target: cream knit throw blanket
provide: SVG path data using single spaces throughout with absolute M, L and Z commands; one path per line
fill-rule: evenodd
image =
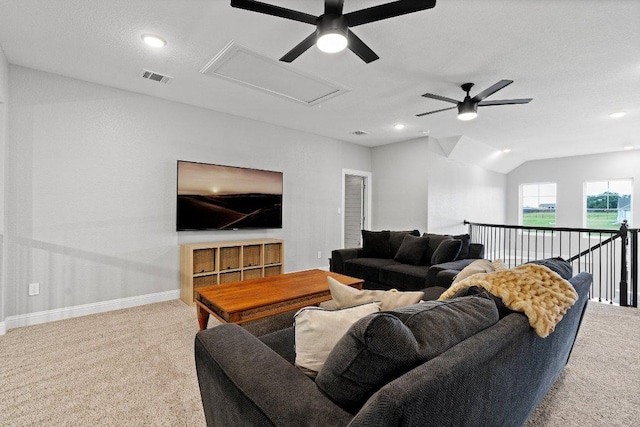
M 457 292 L 462 289 L 475 286 L 485 289 L 502 300 L 505 305 L 512 310 L 524 313 L 528 318 L 530 324 L 539 336 L 544 338 L 550 334 L 569 308 L 577 301 L 578 295 L 570 283 L 548 268 L 544 266 L 533 264 L 525 264 L 511 269 L 486 273 L 478 273 L 454 284 L 440 296 L 439 300 L 450 298 Z

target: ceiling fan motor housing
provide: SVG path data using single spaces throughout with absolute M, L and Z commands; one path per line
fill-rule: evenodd
M 464 101 L 458 103 L 458 110 L 459 114 L 472 113 L 477 113 L 477 111 L 478 103 L 472 101 L 470 97 L 466 96 L 464 100 Z
M 325 34 L 330 33 L 338 33 L 342 35 L 347 39 L 348 27 L 346 18 L 342 15 L 332 14 L 324 14 L 319 17 L 318 16 L 316 33 L 317 37 L 319 37 Z

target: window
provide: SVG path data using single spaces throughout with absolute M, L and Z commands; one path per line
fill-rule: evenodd
M 535 183 L 533 184 L 522 184 L 520 188 L 521 208 L 521 224 L 525 226 L 542 227 L 554 227 L 556 224 L 556 183 Z
M 630 227 L 631 225 L 631 208 L 632 180 L 628 179 L 622 180 L 585 182 L 585 222 L 586 228 L 603 229 L 619 229 L 623 220 L 627 220 Z

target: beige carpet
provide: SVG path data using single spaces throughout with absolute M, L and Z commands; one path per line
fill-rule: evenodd
M 4 336 L 0 336 L 0 426 L 113 426 L 205 426 L 193 358 L 193 338 L 197 330 L 195 310 L 178 301 L 157 304 L 11 330 Z M 563 375 L 527 424 L 527 427 L 542 426 L 582 427 L 599 425 L 616 426 L 636 426 L 640 415 L 640 310 L 590 303 L 572 358 Z

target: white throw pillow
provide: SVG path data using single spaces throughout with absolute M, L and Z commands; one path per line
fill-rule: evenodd
M 478 273 L 489 273 L 489 272 L 506 270 L 507 269 L 505 265 L 502 260 L 498 260 L 492 261 L 485 259 L 479 259 L 471 263 L 457 274 L 453 280 L 452 285 L 466 278 Z
M 374 302 L 353 307 L 335 310 L 327 310 L 317 307 L 306 307 L 299 310 L 294 316 L 295 346 L 296 355 L 294 364 L 307 374 L 313 378 L 322 367 L 332 349 L 353 323 L 369 314 L 380 311 L 380 303 Z
M 332 298 L 338 308 L 347 307 L 374 301 L 381 301 L 381 310 L 390 310 L 418 303 L 424 297 L 424 292 L 420 291 L 404 292 L 400 292 L 394 289 L 389 291 L 377 290 L 359 290 L 350 286 L 345 285 L 331 277 L 327 277 Z

